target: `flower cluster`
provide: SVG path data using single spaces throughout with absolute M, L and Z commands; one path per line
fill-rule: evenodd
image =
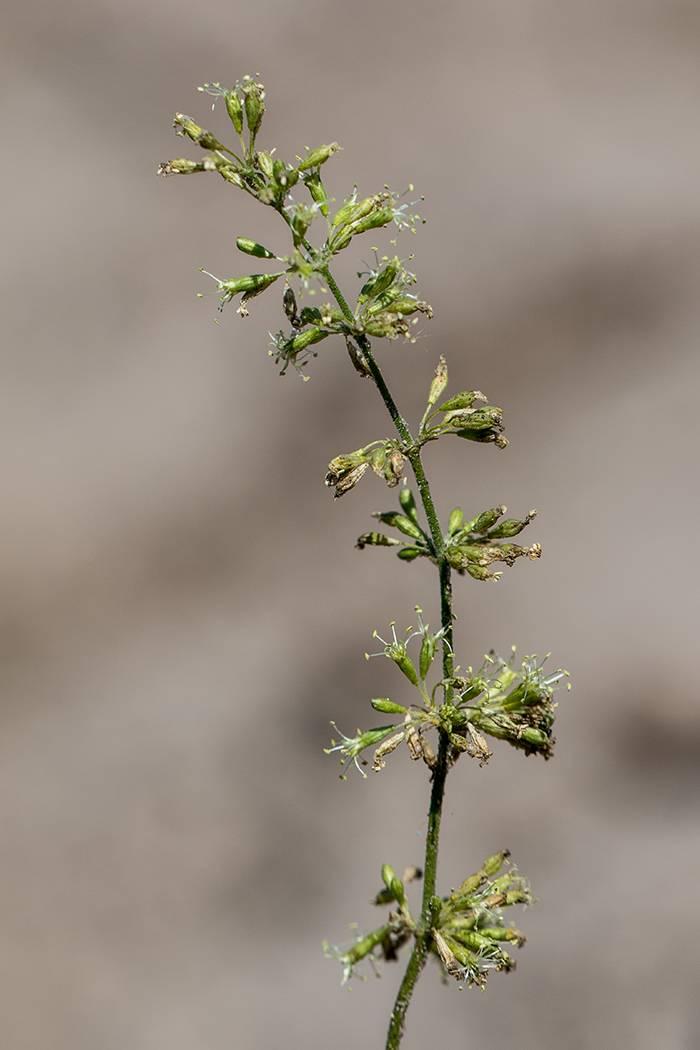
M 509 944 L 521 948 L 527 939 L 518 929 L 505 925 L 503 908 L 519 904 L 526 906 L 533 902 L 529 886 L 513 867 L 498 877 L 498 873 L 510 854 L 507 849 L 487 858 L 481 869 L 467 879 L 447 897 L 434 897 L 431 902 L 430 952 L 440 962 L 444 974 L 453 977 L 463 985 L 484 987 L 489 971 L 512 972 L 517 964 L 502 945 Z M 356 966 L 365 959 L 374 964 L 378 960 L 395 961 L 402 946 L 409 940 L 416 930 L 406 895 L 406 886 L 422 876 L 420 869 L 408 868 L 400 880 L 389 864 L 382 867 L 383 888 L 371 902 L 377 906 L 393 905 L 388 921 L 367 935 L 358 937 L 351 947 L 344 950 L 324 944 L 325 953 L 341 962 L 343 969 L 343 984 L 356 974 Z
M 444 537 L 445 553 L 450 564 L 461 576 L 466 572 L 476 580 L 498 580 L 503 573 L 492 571 L 489 566 L 496 561 L 512 566 L 518 558 L 525 556 L 532 560 L 540 558 L 542 549 L 538 542 L 526 547 L 499 541 L 518 535 L 533 519 L 537 513 L 534 509 L 522 519 L 509 519 L 496 524 L 508 508 L 501 504 L 465 522 L 461 508 L 455 508 L 450 516 L 448 530 Z M 378 532 L 365 533 L 359 537 L 356 544 L 359 549 L 369 546 L 399 546 L 398 557 L 408 562 L 424 556 L 435 562 L 436 554 L 430 535 L 418 524 L 417 515 L 390 511 L 373 513 L 380 522 L 409 536 L 411 540 L 400 540 Z M 403 489 L 400 494 L 402 509 L 411 508 L 415 511 L 415 501 L 409 489 Z
M 554 692 L 567 672 L 560 670 L 547 675 L 543 670 L 546 658 L 538 663 L 535 656 L 526 656 L 516 668 L 514 649 L 508 662 L 491 652 L 478 672 L 456 673 L 450 678 L 439 680 L 430 693 L 425 683 L 443 632 L 431 633 L 417 608 L 419 629 L 408 628 L 406 641 L 398 639 L 392 623 L 392 640 L 388 642 L 374 634 L 385 648 L 380 653 L 393 661 L 419 694 L 420 702 L 408 708 L 388 698 L 373 698 L 370 705 L 381 713 L 401 716 L 401 720 L 348 737 L 341 733 L 341 741 L 332 740 L 327 753 L 339 752 L 344 767 L 351 761 L 365 777 L 361 766 L 369 763 L 361 755 L 366 749 L 375 748 L 371 769 L 377 772 L 385 767 L 385 758 L 405 742 L 412 760 L 422 760 L 433 770 L 436 762 L 435 750 L 425 736 L 431 729 L 446 735 L 450 746 L 449 762 L 453 765 L 463 753 L 484 765 L 492 755 L 485 736 L 504 740 L 527 755 L 538 754 L 547 759 L 552 757 L 555 742 L 552 733 L 555 716 Z M 408 654 L 407 645 L 415 636 L 422 639 L 418 667 Z M 434 695 L 442 687 L 449 698 L 439 705 Z
M 164 177 L 216 170 L 226 181 L 278 211 L 286 223 L 292 236 L 292 252 L 281 256 L 246 238 L 238 237 L 236 246 L 248 255 L 285 262 L 286 270 L 270 274 L 252 274 L 230 280 L 215 279 L 221 296 L 221 308 L 240 292 L 243 296 L 238 312 L 247 317 L 246 303 L 284 275 L 298 277 L 304 289 L 314 280 L 325 285 L 327 264 L 358 235 L 394 223 L 399 230 L 406 227 L 414 232 L 420 217 L 407 211 L 410 205 L 400 204 L 398 195 L 387 188 L 358 201 L 356 187 L 331 218 L 329 212 L 330 201 L 321 177 L 321 168 L 340 148 L 337 142 L 315 148 L 290 165 L 270 152 L 254 148 L 265 110 L 263 85 L 246 76 L 229 89 L 218 83 L 206 84 L 199 90 L 225 102 L 228 115 L 241 142 L 237 152 L 225 145 L 211 132 L 198 125 L 192 118 L 179 112 L 173 121 L 178 135 L 188 137 L 208 154 L 200 161 L 179 158 L 161 163 L 157 172 Z M 397 259 L 383 259 L 386 265 L 371 272 L 359 295 L 355 317 L 328 304 L 319 310 L 304 310 L 292 324 L 296 330 L 290 335 L 280 332 L 273 337 L 275 361 L 283 363 L 282 375 L 291 363 L 301 375 L 301 367 L 316 353 L 309 348 L 331 334 L 343 334 L 355 367 L 364 375 L 370 375 L 359 344 L 366 336 L 411 338 L 409 317 L 417 312 L 432 317 L 431 306 L 405 291 L 416 280 Z M 327 234 L 321 248 L 314 248 L 306 238 L 310 225 L 319 217 L 326 221 Z M 291 192 L 298 186 L 305 188 L 311 198 L 309 203 L 295 199 Z

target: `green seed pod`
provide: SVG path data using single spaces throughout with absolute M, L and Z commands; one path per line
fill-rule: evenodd
M 205 170 L 203 161 L 195 162 L 185 158 L 178 158 L 171 161 L 162 162 L 158 169 L 157 174 L 167 177 L 176 174 L 188 174 Z
M 456 559 L 461 562 L 460 567 L 466 567 L 466 562 L 481 564 L 488 564 L 489 558 L 488 559 L 489 548 L 475 544 L 460 544 L 449 549 L 456 555 Z
M 391 882 L 391 888 L 396 900 L 401 908 L 406 908 L 406 900 L 405 891 L 402 881 L 397 877 L 395 875 Z
M 322 146 L 310 152 L 300 163 L 298 169 L 301 172 L 317 167 L 325 163 L 332 155 L 335 152 L 341 148 L 337 142 L 331 144 Z
M 503 514 L 507 509 L 505 505 L 499 505 L 497 507 L 484 512 L 475 519 L 469 526 L 468 531 L 476 533 L 485 532 L 489 530 Z
M 398 727 L 395 725 L 379 727 L 360 734 L 348 749 L 344 749 L 345 753 L 354 755 L 358 754 L 363 750 L 379 743 L 393 732 Z
M 328 197 L 318 172 L 313 172 L 305 176 L 303 180 L 309 191 L 314 202 L 319 205 L 319 210 L 324 217 L 327 217 L 329 212 Z
M 223 293 L 222 299 L 229 301 L 232 297 L 240 292 L 259 291 L 263 291 L 278 279 L 285 271 L 281 271 L 273 274 L 254 274 L 228 281 L 217 281 L 217 288 Z
M 483 936 L 487 937 L 492 941 L 500 942 L 505 941 L 515 944 L 519 948 L 523 946 L 526 942 L 526 937 L 518 930 L 512 927 L 481 927 L 480 931 Z
M 429 909 L 428 925 L 433 928 L 437 928 L 439 923 L 443 903 L 440 897 L 433 895 L 430 900 L 429 905 Z
M 326 338 L 330 333 L 319 328 L 315 327 L 306 330 L 296 335 L 291 342 L 290 350 L 296 353 Z
M 394 300 L 391 304 L 391 311 L 402 316 L 409 316 L 417 312 L 423 312 L 430 318 L 433 314 L 432 308 L 429 304 L 414 297 L 406 297 Z
M 347 952 L 339 957 L 349 973 L 354 965 L 369 954 L 373 948 L 382 943 L 389 932 L 390 928 L 389 924 L 387 924 L 374 931 L 358 942 Z
M 413 539 L 426 541 L 427 537 L 421 528 L 408 518 L 395 511 L 388 512 L 375 512 L 372 516 L 376 518 L 383 523 L 396 528 Z
M 393 282 L 400 268 L 400 259 L 394 258 L 390 263 L 375 276 L 371 277 L 365 284 L 361 290 L 358 300 L 358 305 L 362 305 L 370 299 L 380 294 L 388 289 Z
M 356 193 L 354 193 L 352 197 L 343 204 L 338 210 L 334 216 L 331 223 L 332 228 L 336 228 L 345 223 L 348 217 L 356 206 Z
M 328 242 L 330 250 L 335 254 L 344 249 L 351 242 L 353 234 L 351 230 L 346 227 Z
M 428 553 L 427 550 L 421 550 L 420 548 L 412 546 L 408 546 L 397 552 L 397 555 L 401 560 L 410 561 L 414 560 L 420 556 Z
M 357 539 L 356 548 L 362 550 L 366 546 L 401 546 L 402 541 L 376 532 L 371 532 L 362 535 Z
M 464 439 L 480 443 L 493 443 L 499 448 L 504 448 L 508 445 L 508 441 L 501 434 L 502 426 L 492 429 L 473 430 L 467 429 L 455 430 L 451 431 L 454 435 Z
M 448 535 L 452 535 L 458 531 L 461 527 L 463 522 L 463 513 L 461 508 L 455 508 L 450 515 L 448 527 Z
M 399 491 L 399 502 L 407 517 L 418 527 L 418 521 L 417 508 L 412 491 L 409 488 L 405 487 Z
M 509 859 L 510 855 L 510 851 L 506 849 L 498 852 L 487 859 L 482 866 L 482 871 L 486 877 L 490 879 L 497 875 L 505 861 Z
M 300 314 L 300 319 L 303 324 L 309 324 L 320 325 L 322 322 L 321 312 L 316 307 L 303 307 Z
M 391 196 L 386 192 L 382 192 L 371 196 L 354 205 L 347 216 L 344 221 L 349 224 L 354 224 L 381 208 L 384 203 Z
M 251 240 L 246 238 L 238 237 L 236 243 L 238 249 L 246 254 L 262 258 L 277 258 L 274 254 L 257 242 Z
M 494 406 L 486 406 L 482 408 L 473 410 L 467 415 L 456 417 L 454 419 L 454 425 L 458 425 L 465 430 L 481 430 L 493 428 L 502 428 L 502 418 L 503 414 L 501 409 Z M 453 420 L 446 419 L 446 422 L 453 422 Z
M 472 563 L 465 566 L 464 567 L 469 575 L 473 578 L 480 581 L 498 581 L 503 573 L 499 572 L 493 572 L 485 567 Z
M 450 900 L 458 900 L 462 898 L 467 898 L 474 894 L 488 879 L 482 870 L 480 871 L 468 877 L 451 895 Z
M 508 519 L 504 521 L 495 529 L 490 532 L 489 538 L 510 538 L 520 533 L 533 519 L 537 515 L 537 510 L 532 510 L 523 520 L 513 519 Z M 506 508 L 504 507 L 504 513 Z
M 231 168 L 218 168 L 220 175 L 227 181 L 242 189 L 245 188 L 245 184 L 239 174 Z
M 373 708 L 381 713 L 406 714 L 406 708 L 396 703 L 391 701 L 387 698 L 375 698 L 369 701 Z
M 437 641 L 436 635 L 426 633 L 423 638 L 420 654 L 419 663 L 420 676 L 423 681 L 425 680 L 435 656 Z
M 393 219 L 393 206 L 387 206 L 371 213 L 355 222 L 349 227 L 353 236 L 360 234 L 367 231 L 385 226 Z
M 439 411 L 444 412 L 472 407 L 471 406 L 475 400 L 480 400 L 486 402 L 487 398 L 480 391 L 464 391 L 455 395 L 439 407 Z

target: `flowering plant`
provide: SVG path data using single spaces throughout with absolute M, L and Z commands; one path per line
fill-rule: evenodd
M 334 212 L 320 171 L 340 148 L 336 142 L 310 150 L 290 164 L 255 146 L 265 108 L 264 86 L 247 75 L 230 89 L 215 83 L 199 89 L 224 102 L 241 145 L 234 151 L 183 113 L 175 116 L 175 129 L 206 151 L 201 160 L 175 159 L 161 164 L 158 173 L 165 176 L 210 171 L 279 214 L 291 240 L 287 255 L 277 255 L 256 241 L 238 236 L 237 249 L 259 260 L 274 260 L 272 271 L 216 281 L 222 308 L 240 295 L 238 314 L 247 317 L 250 300 L 275 286 L 280 287 L 286 325 L 274 337 L 270 353 L 285 375 L 290 365 L 303 378 L 322 341 L 339 335 L 359 377 L 371 379 L 392 418 L 396 433 L 331 459 L 325 481 L 337 499 L 349 493 L 370 470 L 398 492 L 398 508 L 374 514 L 378 522 L 401 535 L 372 531 L 359 536 L 356 547 L 392 547 L 403 562 L 425 557 L 436 566 L 442 624 L 432 633 L 416 605 L 417 627 L 400 640 L 392 623 L 390 641 L 377 637 L 382 655 L 394 662 L 415 693 L 404 705 L 386 698 L 372 698 L 371 707 L 392 719 L 389 724 L 333 739 L 327 753 L 338 753 L 345 770 L 351 763 L 364 778 L 365 752 L 373 750 L 371 770 L 380 772 L 392 752 L 405 743 L 412 759 L 427 766 L 431 784 L 424 868 L 409 868 L 400 879 L 388 863 L 382 866 L 383 889 L 374 898 L 375 905 L 391 907 L 386 921 L 346 949 L 325 947 L 342 964 L 344 982 L 363 960 L 396 960 L 404 946 L 410 955 L 389 1024 L 387 1050 L 399 1046 L 412 993 L 427 959 L 434 956 L 445 974 L 464 984 L 484 986 L 489 970 L 508 972 L 516 967 L 507 947 L 522 947 L 526 937 L 505 921 L 504 908 L 533 903 L 527 881 L 508 865 L 509 850 L 496 852 L 456 888 L 439 895 L 436 882 L 440 824 L 447 777 L 462 755 L 477 759 L 482 767 L 492 756 L 487 737 L 505 741 L 528 755 L 553 756 L 554 692 L 566 672 L 546 673 L 535 657 L 502 659 L 492 651 L 477 672 L 455 663 L 452 592 L 453 573 L 482 582 L 498 580 L 497 562 L 510 567 L 522 556 L 534 561 L 542 555 L 538 542 L 525 547 L 512 542 L 532 521 L 537 511 L 506 520 L 504 504 L 467 518 L 458 506 L 449 515 L 446 528 L 440 524 L 422 461 L 423 446 L 449 436 L 505 449 L 503 413 L 478 390 L 461 391 L 443 400 L 449 377 L 444 356 L 438 360 L 421 420 L 413 431 L 395 404 L 374 354 L 372 339 L 415 340 L 414 327 L 419 317 L 432 318 L 432 307 L 413 293 L 416 278 L 397 255 L 382 257 L 364 277 L 352 308 L 331 273 L 332 260 L 362 234 L 390 226 L 414 231 L 421 219 L 388 188 L 359 201 L 356 188 Z M 320 307 L 298 306 L 295 284 L 301 297 L 315 281 L 331 299 Z M 420 910 L 412 914 L 405 887 L 420 879 L 424 882 Z M 323 231 L 320 245 L 309 240 L 309 230 L 317 220 Z M 403 476 L 407 465 L 414 476 L 418 501 Z

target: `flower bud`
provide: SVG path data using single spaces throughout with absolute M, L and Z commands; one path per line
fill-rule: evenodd
M 242 105 L 239 97 L 237 93 L 237 85 L 232 89 L 223 89 L 220 83 L 206 84 L 202 87 L 197 89 L 213 96 L 224 98 L 228 114 L 238 134 L 242 132 Z
M 412 491 L 409 488 L 405 487 L 400 490 L 399 497 L 399 502 L 407 517 L 417 526 L 418 522 L 417 508 Z
M 258 151 L 256 154 L 256 162 L 258 167 L 268 179 L 273 179 L 273 166 L 274 162 L 272 156 L 265 151 Z
M 342 148 L 335 142 L 329 145 L 322 146 L 310 152 L 299 164 L 298 169 L 301 172 L 317 167 L 325 163 L 331 157 L 334 152 Z
M 328 197 L 318 172 L 312 172 L 304 176 L 303 180 L 309 191 L 313 200 L 318 205 L 320 213 L 326 218 L 329 212 Z
M 238 249 L 246 254 L 261 258 L 268 258 L 266 259 L 277 258 L 274 254 L 257 242 L 251 240 L 246 238 L 238 237 L 236 243 Z
M 241 101 L 236 91 L 232 90 L 225 93 L 224 97 L 228 115 L 232 122 L 237 133 L 240 135 L 242 131 L 243 109 Z
M 435 371 L 435 377 L 431 383 L 428 401 L 428 408 L 432 407 L 440 397 L 447 385 L 448 381 L 448 374 L 445 357 L 441 356 Z
M 250 134 L 250 153 L 252 154 L 256 137 L 262 121 L 264 112 L 264 94 L 263 85 L 253 81 L 251 77 L 245 76 L 241 84 L 241 90 L 244 96 L 244 105 L 246 120 Z
M 396 877 L 394 870 L 389 864 L 383 864 L 381 872 L 382 879 L 387 889 L 391 889 L 393 881 Z
M 391 701 L 387 698 L 375 698 L 370 701 L 371 706 L 376 710 L 382 713 L 402 714 L 406 714 L 406 708 L 396 703 Z
M 197 144 L 203 148 L 214 151 L 225 149 L 225 148 L 214 135 L 194 123 L 191 118 L 186 115 L 177 113 L 173 122 L 176 129 L 179 127 L 183 130 L 177 132 L 180 136 L 186 134 Z

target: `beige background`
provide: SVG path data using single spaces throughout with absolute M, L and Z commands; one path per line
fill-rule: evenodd
M 341 345 L 324 342 L 308 383 L 278 378 L 265 343 L 283 321 L 275 293 L 256 301 L 245 321 L 231 307 L 214 326 L 217 302 L 199 266 L 226 278 L 247 272 L 233 239 L 250 235 L 282 250 L 277 228 L 216 176 L 157 180 L 158 162 L 198 150 L 175 137 L 170 124 L 177 109 L 227 135 L 224 108 L 212 113 L 196 86 L 260 71 L 269 107 L 260 141 L 286 157 L 336 138 L 345 148 L 326 169 L 334 196 L 416 184 L 428 225 L 401 241 L 437 314 L 416 346 L 391 345 L 380 359 L 399 400 L 417 416 L 439 353 L 447 355 L 454 388 L 479 387 L 507 411 L 508 450 L 445 442 L 428 456 L 439 507 L 476 513 L 503 500 L 514 514 L 540 509 L 529 538 L 543 543 L 544 559 L 509 570 L 496 588 L 458 579 L 459 661 L 477 664 L 486 648 L 545 654 L 571 671 L 575 689 L 560 706 L 557 758 L 547 765 L 500 747 L 486 770 L 463 760 L 449 784 L 441 878 L 445 891 L 507 844 L 541 903 L 518 920 L 530 937 L 514 976 L 493 978 L 484 995 L 441 986 L 434 968 L 419 985 L 405 1050 L 431 1045 L 529 1050 L 697 1050 L 700 716 L 697 691 L 698 337 L 700 330 L 700 9 L 688 0 L 440 0 L 410 3 L 37 0 L 4 5 L 2 37 L 3 190 L 0 571 L 2 578 L 0 1045 L 7 1050 L 193 1050 L 380 1047 L 400 970 L 341 991 L 339 968 L 321 956 L 321 940 L 345 941 L 350 921 L 369 927 L 382 861 L 400 868 L 422 857 L 427 777 L 399 754 L 379 778 L 342 782 L 324 752 L 333 718 L 346 733 L 371 722 L 370 695 L 406 695 L 389 661 L 364 662 L 373 629 L 410 623 L 415 602 L 437 621 L 430 566 L 402 566 L 387 551 L 354 551 L 354 539 L 393 498 L 373 476 L 338 504 L 321 484 L 328 459 L 390 432 L 379 399 L 353 373 Z M 361 267 L 351 252 L 343 280 Z

